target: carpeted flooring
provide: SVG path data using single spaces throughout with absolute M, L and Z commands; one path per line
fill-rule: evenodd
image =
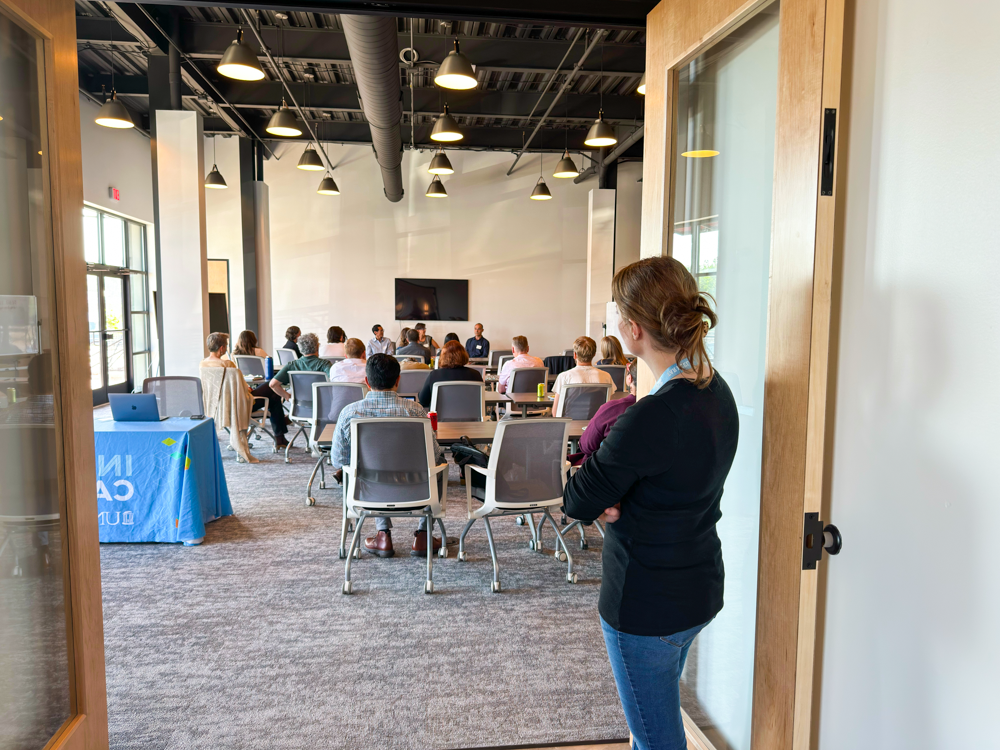
M 397 520 L 394 536 L 397 557 L 383 561 L 366 555 L 353 566 L 354 595 L 342 596 L 343 562 L 338 557 L 341 489 L 314 490 L 318 506 L 305 507 L 305 486 L 314 461 L 296 448 L 289 466 L 266 445 L 257 444 L 258 465 L 239 464 L 223 445 L 223 458 L 235 515 L 210 523 L 204 545 L 193 548 L 166 544 L 101 545 L 111 748 L 362 748 L 397 749 L 466 748 L 611 739 L 629 736 L 603 646 L 597 612 L 601 543 L 595 531 L 589 532 L 590 550 L 580 551 L 577 536 L 571 544 L 580 583 L 566 583 L 566 565 L 553 559 L 554 534 L 546 527 L 544 554 L 528 550 L 529 531 L 507 518 L 494 523 L 504 592 L 490 593 L 491 568 L 484 527 L 478 522 L 468 536 L 469 561 L 435 559 L 435 594 L 423 594 L 425 560 L 407 554 L 416 520 Z M 453 465 L 448 495 L 447 532 L 457 538 L 465 522 L 465 490 Z

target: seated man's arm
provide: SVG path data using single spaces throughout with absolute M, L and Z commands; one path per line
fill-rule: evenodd
M 351 420 L 350 415 L 342 412 L 338 419 L 331 448 L 331 463 L 334 467 L 339 469 L 350 462 L 351 452 L 350 424 Z
M 269 382 L 271 389 L 285 400 L 291 400 L 291 394 L 283 387 L 288 385 L 290 380 L 289 374 L 291 363 L 281 368 Z

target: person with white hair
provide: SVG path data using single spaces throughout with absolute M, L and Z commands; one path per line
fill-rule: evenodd
M 302 355 L 301 357 L 285 365 L 271 380 L 269 384 L 272 390 L 287 400 L 291 400 L 291 395 L 286 389 L 290 384 L 290 378 L 289 373 L 295 371 L 320 371 L 329 374 L 332 364 L 327 360 L 319 358 L 317 354 L 319 347 L 319 340 L 315 333 L 301 334 L 297 342 Z

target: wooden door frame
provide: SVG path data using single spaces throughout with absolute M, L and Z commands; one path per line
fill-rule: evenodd
M 760 542 L 753 689 L 752 746 L 755 750 L 804 750 L 810 744 L 818 571 L 802 571 L 803 513 L 820 511 L 823 486 L 835 208 L 838 189 L 835 171 L 833 196 L 819 196 L 821 131 L 824 107 L 840 109 L 844 0 L 781 0 L 769 305 L 765 376 Z M 662 0 L 647 17 L 646 104 L 641 255 L 646 257 L 671 254 L 676 148 L 676 110 L 679 69 L 772 0 Z M 651 384 L 650 372 L 639 368 L 639 394 L 647 393 Z
M 64 586 L 68 588 L 66 607 L 71 706 L 71 715 L 47 744 L 45 749 L 96 750 L 109 745 L 105 670 L 92 407 L 87 321 L 86 272 L 82 233 L 83 194 L 75 12 L 73 3 L 62 0 L 0 0 L 0 9 L 42 39 L 43 45 L 47 171 L 44 178 L 48 203 L 47 227 L 52 267 L 51 291 L 56 331 L 53 339 L 54 359 L 59 373 L 56 402 L 62 440 L 58 449 L 65 500 L 62 528 L 64 543 Z

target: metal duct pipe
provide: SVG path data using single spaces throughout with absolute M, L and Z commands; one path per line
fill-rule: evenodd
M 342 15 L 341 19 L 360 95 L 362 108 L 370 126 L 374 151 L 382 173 L 385 195 L 391 202 L 397 202 L 403 198 L 401 121 L 402 115 L 402 91 L 400 81 L 396 18 L 391 17 Z

